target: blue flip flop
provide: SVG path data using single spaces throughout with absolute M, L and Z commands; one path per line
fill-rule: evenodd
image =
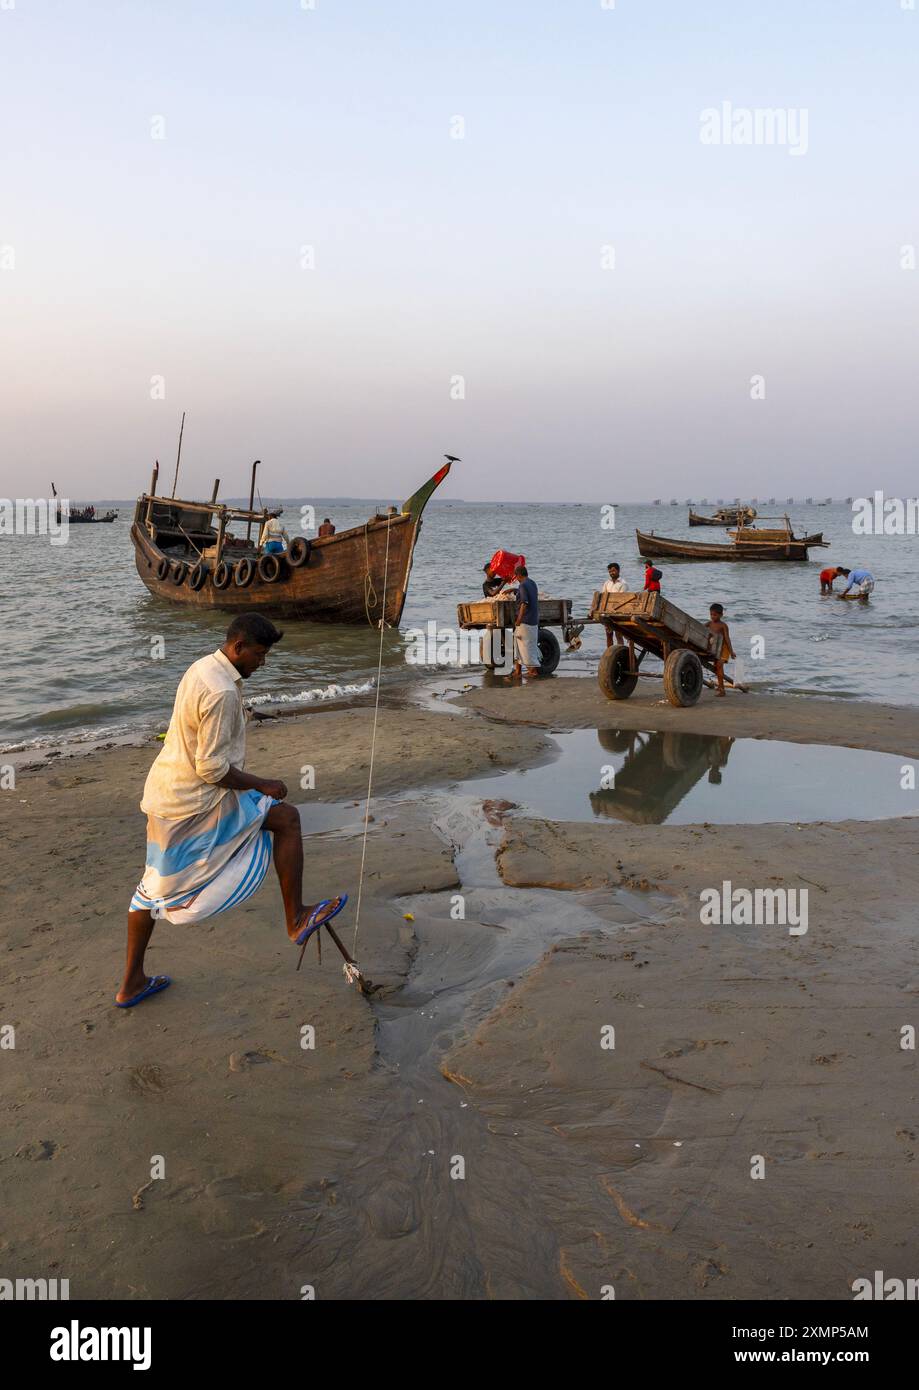
M 310 916 L 305 926 L 295 939 L 295 944 L 304 945 L 315 931 L 333 919 L 344 907 L 348 900 L 348 894 L 343 894 L 337 907 L 318 922 L 314 920 L 323 908 L 330 906 L 333 900 L 324 900 L 317 904 Z
M 163 975 L 159 975 L 150 978 L 145 988 L 129 1000 L 121 1002 L 115 999 L 115 1006 L 121 1008 L 132 1008 L 150 996 L 167 988 L 172 982 L 170 977 Z

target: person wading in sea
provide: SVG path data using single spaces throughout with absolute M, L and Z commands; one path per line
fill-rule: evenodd
M 148 772 L 140 809 L 147 814 L 147 861 L 144 876 L 133 896 L 128 914 L 127 957 L 124 979 L 114 1003 L 129 1008 L 170 985 L 170 976 L 146 976 L 143 958 L 157 919 L 185 925 L 200 922 L 244 901 L 262 884 L 272 855 L 282 892 L 288 936 L 294 944 L 302 945 L 346 904 L 347 895 L 305 906 L 302 899 L 303 848 L 298 810 L 286 801 L 288 787 L 281 781 L 244 772 L 247 715 L 240 685 L 264 665 L 269 650 L 283 635 L 265 618 L 252 612 L 233 619 L 222 647 L 192 664 L 181 680 L 164 746 Z

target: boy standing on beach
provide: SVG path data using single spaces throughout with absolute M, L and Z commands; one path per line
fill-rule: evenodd
M 732 646 L 728 626 L 723 620 L 724 609 L 722 604 L 713 602 L 710 606 L 710 619 L 706 626 L 708 630 L 722 638 L 721 652 L 719 657 L 716 661 L 715 668 L 717 683 L 716 696 L 725 697 L 724 674 L 724 665 L 726 660 L 732 660 L 736 658 L 736 654 Z
M 121 1008 L 132 1007 L 171 984 L 169 976 L 146 977 L 143 959 L 157 918 L 181 925 L 200 922 L 244 901 L 262 884 L 272 855 L 282 891 L 289 939 L 301 946 L 345 905 L 346 896 L 305 906 L 302 901 L 303 845 L 298 809 L 286 802 L 287 788 L 283 782 L 244 772 L 247 715 L 240 685 L 264 664 L 269 650 L 283 635 L 265 618 L 252 612 L 233 619 L 221 648 L 191 665 L 180 682 L 164 746 L 152 765 L 145 784 L 141 808 L 147 815 L 146 869 L 132 899 L 128 915 L 127 963 L 123 982 L 114 1002 Z
M 655 568 L 649 560 L 646 566 L 644 580 L 644 590 L 647 592 L 660 592 L 660 580 L 662 576 L 661 571 Z

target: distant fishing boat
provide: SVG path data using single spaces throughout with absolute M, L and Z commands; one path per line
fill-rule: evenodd
M 193 609 L 259 612 L 267 616 L 346 624 L 397 625 L 402 614 L 423 510 L 434 491 L 447 476 L 456 457 L 447 456 L 447 462 L 400 507 L 372 515 L 366 523 L 326 536 L 293 538 L 284 554 L 272 554 L 258 548 L 263 525 L 276 511 L 253 509 L 255 465 L 249 509 L 232 508 L 217 501 L 218 479 L 210 502 L 189 501 L 157 495 L 158 463 L 154 470 L 150 490 L 137 500 L 131 531 L 137 572 L 152 595 Z M 245 524 L 245 537 L 230 534 L 232 523 Z
M 89 504 L 83 507 L 73 508 L 68 503 L 67 514 L 68 524 L 94 524 L 113 523 L 117 518 L 118 514 L 117 510 L 109 508 L 104 514 L 97 514 L 94 504 Z M 56 515 L 57 525 L 62 523 L 62 507 L 54 483 L 52 482 L 52 497 L 57 500 Z
M 821 532 L 796 538 L 786 515 L 783 527 L 769 528 L 742 527 L 730 532 L 731 544 L 724 544 L 690 541 L 661 537 L 636 531 L 639 554 L 648 559 L 681 559 L 705 562 L 774 560 L 779 561 L 808 560 L 808 548 L 824 547 L 828 545 Z
M 690 509 L 689 514 L 689 523 L 690 527 L 701 526 L 714 526 L 725 527 L 731 525 L 744 524 L 754 520 L 757 515 L 756 509 L 748 504 L 740 507 L 722 507 L 711 516 L 703 516 Z

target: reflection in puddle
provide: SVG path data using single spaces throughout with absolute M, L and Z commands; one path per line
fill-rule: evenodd
M 498 795 L 518 804 L 524 812 L 551 819 L 580 821 L 607 818 L 637 824 L 750 823 L 883 819 L 918 813 L 919 792 L 902 789 L 902 756 L 838 747 L 710 736 L 678 732 L 655 733 L 604 729 L 553 735 L 561 755 L 547 765 L 464 782 L 461 790 L 488 798 Z

